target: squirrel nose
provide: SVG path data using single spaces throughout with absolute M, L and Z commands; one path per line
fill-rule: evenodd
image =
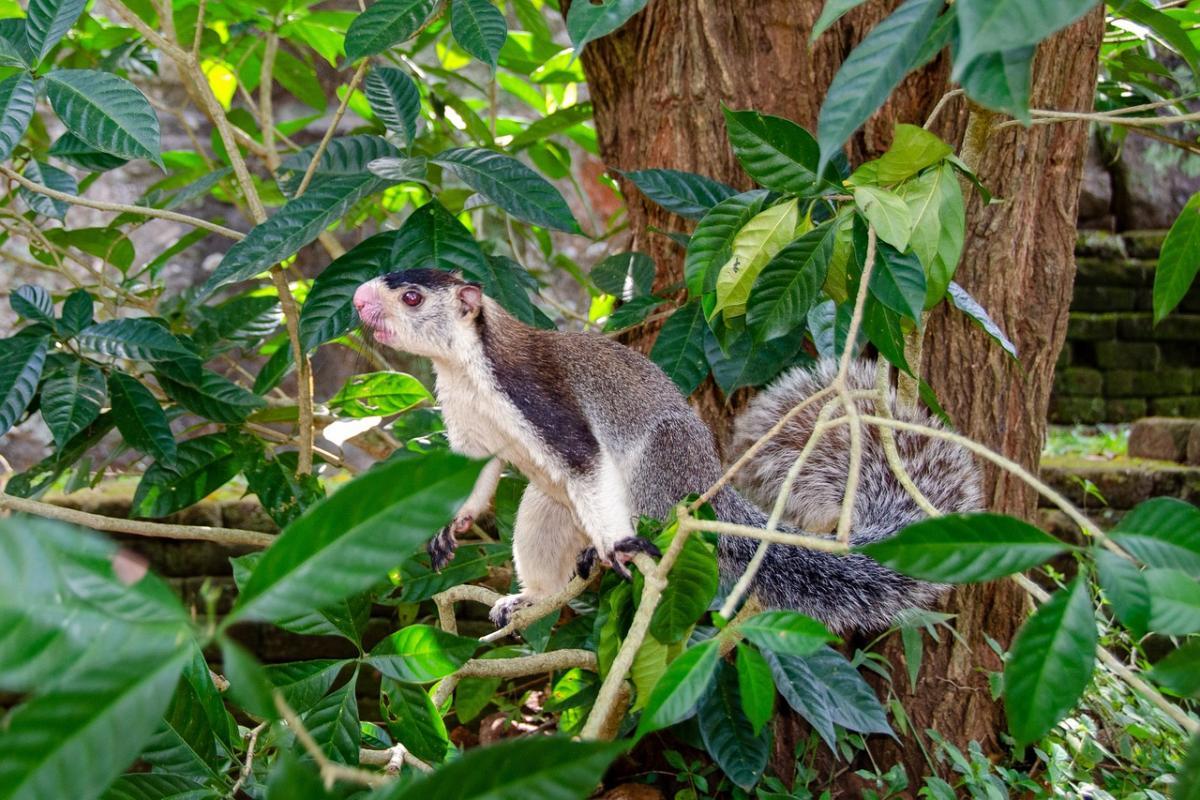
M 357 288 L 353 297 L 353 304 L 356 309 L 361 312 L 364 306 L 368 304 L 373 293 L 373 289 L 369 283 L 364 283 Z

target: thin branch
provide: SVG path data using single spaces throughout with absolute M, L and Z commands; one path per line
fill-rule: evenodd
M 276 708 L 298 740 L 313 759 L 319 770 L 327 790 L 331 789 L 336 781 L 341 780 L 374 788 L 389 783 L 391 779 L 387 776 L 340 764 L 331 761 L 304 725 L 299 717 L 286 701 L 280 691 L 274 691 L 274 699 Z
M 226 794 L 226 798 L 235 798 L 249 776 L 252 772 L 252 768 L 255 755 L 255 750 L 260 733 L 268 726 L 269 722 L 264 721 L 250 731 L 248 740 L 246 761 L 236 781 Z
M 956 97 L 964 93 L 964 89 L 958 88 L 945 92 L 935 105 L 928 116 L 923 126 L 925 130 L 930 130 L 939 115 L 950 101 Z
M 796 546 L 829 553 L 842 554 L 849 552 L 849 546 L 832 538 L 824 538 L 807 534 L 790 533 L 783 531 L 768 531 L 761 528 L 714 520 L 704 520 L 689 516 L 679 521 L 680 529 L 691 531 L 705 531 L 724 535 L 737 536 L 775 543 Z M 830 427 L 845 423 L 848 419 L 843 416 L 829 422 Z
M 423 772 L 432 772 L 432 766 L 414 756 L 402 744 L 397 744 L 390 748 L 382 750 L 366 748 L 360 748 L 359 757 L 360 764 L 371 766 L 381 766 L 385 768 L 385 774 L 394 775 L 398 774 L 401 763 L 407 764 Z
M 109 517 L 18 497 L 5 493 L 0 493 L 0 508 L 66 522 L 102 531 L 125 533 L 156 538 L 209 541 L 231 546 L 269 547 L 275 540 L 276 536 L 260 532 L 240 529 L 158 523 Z
M 164 209 L 95 200 L 59 191 L 31 180 L 4 165 L 0 165 L 0 173 L 13 180 L 32 191 L 69 204 L 115 213 L 128 213 L 167 220 L 207 230 L 235 240 L 243 239 L 245 234 L 221 225 L 196 217 Z

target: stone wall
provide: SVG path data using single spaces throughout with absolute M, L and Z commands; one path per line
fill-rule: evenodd
M 1163 232 L 1131 232 L 1119 235 L 1082 233 L 1077 251 L 1078 266 L 1066 343 L 1060 356 L 1049 413 L 1050 422 L 1063 424 L 1131 421 L 1144 416 L 1200 417 L 1200 287 L 1194 287 L 1177 310 L 1159 324 L 1154 326 L 1151 308 L 1154 271 Z

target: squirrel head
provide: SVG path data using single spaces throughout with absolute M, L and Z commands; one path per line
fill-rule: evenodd
M 436 269 L 411 269 L 389 273 L 360 285 L 354 294 L 353 303 L 363 323 L 372 330 L 375 339 L 384 345 L 416 355 L 453 360 L 465 351 L 464 340 L 475 337 L 474 326 L 483 306 L 484 298 L 479 284 L 466 281 L 456 274 Z

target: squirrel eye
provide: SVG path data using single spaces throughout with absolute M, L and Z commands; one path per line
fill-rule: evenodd
M 411 290 L 404 292 L 401 298 L 406 305 L 413 307 L 420 305 L 423 300 L 423 296 L 418 292 L 414 290 Z

